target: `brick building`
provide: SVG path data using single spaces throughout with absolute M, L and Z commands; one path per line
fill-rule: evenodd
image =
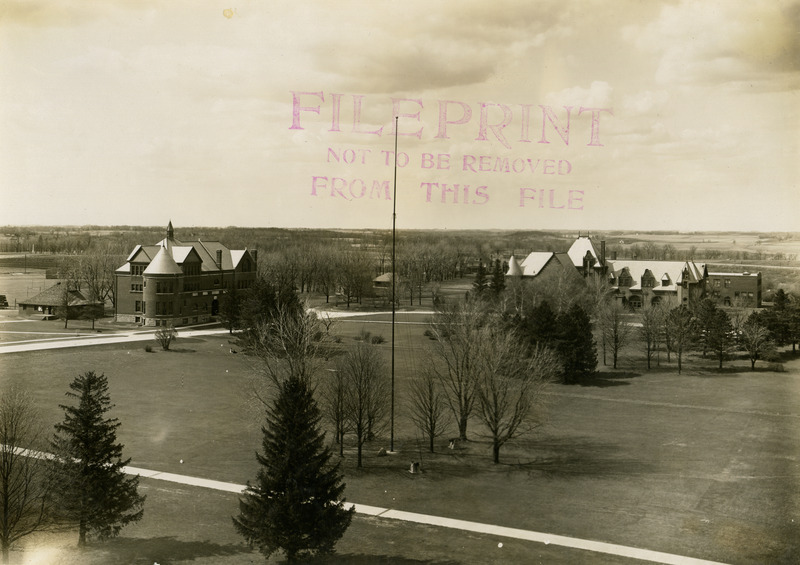
M 762 304 L 762 278 L 760 272 L 755 273 L 745 272 L 741 273 L 719 272 L 710 272 L 706 283 L 707 295 L 716 301 L 719 305 L 728 306 L 734 305 L 748 307 L 760 308 Z
M 126 263 L 115 271 L 116 321 L 138 323 L 147 326 L 185 325 L 213 321 L 219 312 L 221 295 L 234 288 L 241 290 L 249 288 L 257 276 L 257 254 L 255 250 L 231 250 L 219 242 L 200 242 L 184 243 L 175 239 L 171 221 L 167 228 L 166 237 L 155 245 L 137 245 L 128 257 Z
M 707 287 L 708 272 L 705 264 L 698 264 L 693 261 L 654 261 L 614 260 L 608 262 L 608 280 L 617 297 L 622 303 L 635 309 L 643 306 L 664 303 L 674 306 L 694 304 L 703 297 Z

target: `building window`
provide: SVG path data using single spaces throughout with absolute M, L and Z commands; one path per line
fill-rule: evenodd
M 131 274 L 135 276 L 140 276 L 142 275 L 144 270 L 145 270 L 145 266 L 143 265 L 131 265 Z
M 131 286 L 131 292 L 141 292 L 143 291 L 143 287 L 142 283 L 132 283 Z
M 135 312 L 141 312 L 142 310 L 142 302 L 140 301 L 135 301 Z
M 730 285 L 731 283 L 731 280 L 729 279 L 725 279 L 724 281 L 724 285 L 727 289 Z
M 189 264 L 183 266 L 184 274 L 187 276 L 196 276 L 200 274 L 200 264 Z

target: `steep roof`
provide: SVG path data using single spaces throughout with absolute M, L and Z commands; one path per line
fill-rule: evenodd
M 659 287 L 663 289 L 683 283 L 685 272 L 688 277 L 688 282 L 695 283 L 706 277 L 707 273 L 705 264 L 698 265 L 693 261 L 649 261 L 627 260 L 608 261 L 609 270 L 617 280 L 621 271 L 627 269 L 634 282 L 634 286 L 640 285 L 642 278 L 648 270 L 655 279 L 659 286 L 666 275 L 669 279 L 670 285 Z
M 144 270 L 143 274 L 148 275 L 171 275 L 182 274 L 182 270 L 175 261 L 167 247 L 162 247 L 158 253 L 148 266 Z
M 522 276 L 536 276 L 553 257 L 556 254 L 552 252 L 531 252 L 527 257 L 520 262 L 520 266 L 522 269 Z
M 237 267 L 245 255 L 249 255 L 248 250 L 231 250 L 219 241 L 185 243 L 174 238 L 174 233 L 170 222 L 167 232 L 167 236 L 155 245 L 136 245 L 124 264 L 115 271 L 119 273 L 127 273 L 131 271 L 130 262 L 152 263 L 158 255 L 165 248 L 180 272 L 180 267 L 193 253 L 201 260 L 201 272 L 225 270 L 232 270 Z M 171 264 L 167 266 L 154 267 L 155 271 L 150 270 L 151 264 L 145 270 L 145 274 L 153 274 L 157 272 L 162 274 L 175 272 Z M 221 264 L 217 263 L 217 252 L 220 253 Z
M 514 256 L 512 255 L 509 260 L 509 264 L 508 269 L 505 276 L 522 276 L 523 272 L 522 269 Z
M 567 253 L 574 266 L 579 268 L 583 266 L 583 260 L 588 251 L 598 264 L 600 260 L 599 255 L 591 239 L 587 236 L 579 236 L 573 243 Z

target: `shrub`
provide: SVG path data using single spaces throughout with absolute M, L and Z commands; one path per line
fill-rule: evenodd
M 370 341 L 373 344 L 381 344 L 385 342 L 385 338 L 381 335 L 373 335 Z
M 355 339 L 358 341 L 368 342 L 370 338 L 371 334 L 368 330 L 362 328 L 359 332 Z
M 145 347 L 145 351 L 149 353 L 152 352 L 152 347 L 150 345 L 146 345 Z

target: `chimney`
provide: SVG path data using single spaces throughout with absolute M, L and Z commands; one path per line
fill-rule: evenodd
M 612 252 L 612 260 L 617 260 L 617 251 L 615 250 L 613 251 Z
M 223 268 L 222 267 L 222 250 L 217 250 L 216 253 L 216 264 L 219 269 Z
M 258 250 L 256 249 L 254 249 L 250 251 L 250 253 L 252 257 L 254 262 L 257 263 L 257 258 Z
M 604 267 L 606 262 L 606 242 L 605 240 L 601 240 L 600 245 L 600 263 L 601 267 Z

